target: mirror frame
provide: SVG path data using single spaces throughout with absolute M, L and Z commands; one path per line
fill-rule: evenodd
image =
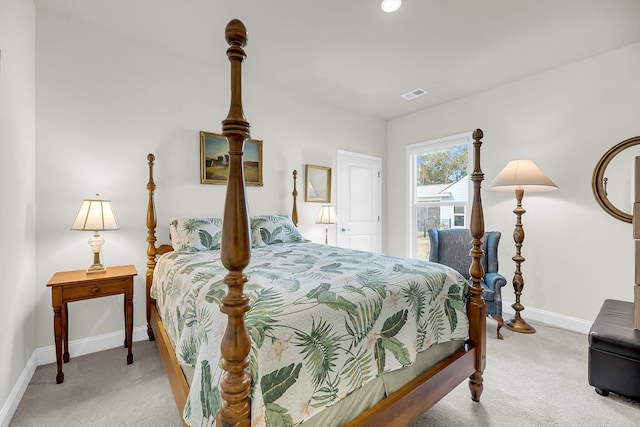
M 332 168 L 308 164 L 305 167 L 305 202 L 310 202 L 331 203 L 331 169 Z M 315 189 L 316 195 L 310 194 L 309 189 L 311 180 L 310 178 L 310 174 L 317 174 L 321 175 L 314 180 L 316 184 Z
M 606 178 L 604 174 L 607 167 L 614 157 L 626 149 L 640 144 L 640 136 L 636 136 L 623 141 L 617 144 L 607 151 L 597 164 L 592 177 L 592 188 L 597 201 L 606 212 L 615 218 L 624 222 L 632 223 L 632 214 L 627 213 L 620 210 L 611 203 L 607 197 L 606 186 L 605 182 Z

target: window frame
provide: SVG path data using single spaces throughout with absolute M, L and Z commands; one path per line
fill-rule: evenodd
M 418 242 L 417 209 L 421 207 L 446 206 L 460 206 L 462 201 L 416 202 L 417 187 L 416 172 L 417 174 L 415 157 L 428 151 L 435 151 L 461 145 L 467 145 L 468 149 L 468 175 L 470 176 L 473 169 L 473 158 L 474 152 L 472 148 L 473 139 L 471 131 L 454 135 L 407 145 L 406 150 L 407 172 L 407 182 L 406 187 L 408 195 L 407 224 L 406 231 L 408 235 L 406 253 L 409 258 L 416 258 L 418 253 Z M 466 201 L 462 203 L 465 208 L 464 218 L 465 224 L 469 224 L 469 218 L 472 193 L 472 184 L 470 178 L 468 181 L 468 197 Z

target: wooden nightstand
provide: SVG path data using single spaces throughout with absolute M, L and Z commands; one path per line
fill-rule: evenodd
M 56 382 L 61 384 L 64 380 L 64 375 L 62 371 L 62 362 L 68 363 L 69 359 L 68 344 L 68 316 L 67 303 L 77 301 L 120 294 L 124 294 L 125 334 L 125 345 L 128 349 L 127 364 L 133 363 L 132 346 L 133 314 L 133 277 L 137 275 L 137 271 L 133 265 L 108 267 L 106 273 L 88 274 L 83 270 L 60 272 L 56 273 L 46 285 L 52 289 L 52 303 L 54 314 L 54 330 L 57 366 Z

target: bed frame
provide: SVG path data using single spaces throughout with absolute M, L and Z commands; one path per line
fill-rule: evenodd
M 251 380 L 248 372 L 250 340 L 244 321 L 244 314 L 251 309 L 248 298 L 242 289 L 247 279 L 243 272 L 250 260 L 251 242 L 243 172 L 243 144 L 249 137 L 249 125 L 244 116 L 241 97 L 241 65 L 246 56 L 244 50 L 247 40 L 246 28 L 241 21 L 234 19 L 226 26 L 225 37 L 229 46 L 227 53 L 231 66 L 231 101 L 228 116 L 222 123 L 222 134 L 229 140 L 229 170 L 221 239 L 221 260 L 228 272 L 224 279 L 229 291 L 222 301 L 221 311 L 229 317 L 221 346 L 222 360 L 221 365 L 226 372 L 220 383 L 223 404 L 217 419 L 217 426 L 250 426 L 250 394 Z M 459 350 L 349 422 L 346 426 L 406 426 L 428 409 L 468 377 L 472 400 L 479 401 L 483 388 L 483 375 L 486 351 L 486 309 L 480 283 L 483 276 L 481 240 L 484 233 L 484 222 L 480 191 L 484 176 L 480 166 L 480 154 L 483 132 L 479 128 L 473 132 L 474 146 L 474 168 L 471 178 L 473 185 L 473 202 L 470 225 L 472 240 L 470 276 L 472 281 L 467 311 L 469 322 L 469 337 L 463 348 Z M 157 256 L 172 250 L 171 246 L 165 244 L 156 246 L 156 231 L 157 221 L 154 197 L 156 187 L 153 177 L 154 155 L 147 156 L 149 170 L 147 222 L 147 270 L 146 274 L 148 335 L 151 342 L 156 339 L 180 415 L 184 408 L 189 388 L 170 343 L 150 293 Z M 294 209 L 292 215 L 297 224 L 296 194 L 295 181 L 297 176 L 294 170 Z

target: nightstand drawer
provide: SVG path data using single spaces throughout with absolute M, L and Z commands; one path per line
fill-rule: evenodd
M 125 293 L 126 280 L 123 280 L 107 283 L 83 284 L 82 286 L 72 286 L 63 288 L 63 300 L 66 301 L 80 300 L 90 298 L 120 294 Z

